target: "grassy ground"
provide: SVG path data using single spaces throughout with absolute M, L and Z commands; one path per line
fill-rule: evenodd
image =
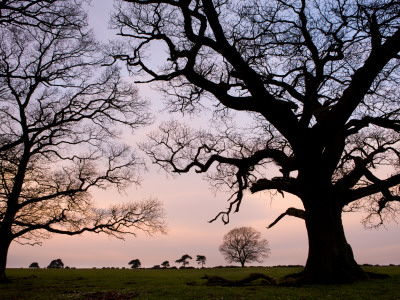
M 0 285 L 0 299 L 81 299 L 94 300 L 111 299 L 115 300 L 128 299 L 222 299 L 351 299 L 400 299 L 400 267 L 390 266 L 388 267 L 366 267 L 366 271 L 389 274 L 389 278 L 364 281 L 349 285 L 328 285 L 293 287 L 267 286 L 260 280 L 256 281 L 249 285 L 241 287 L 226 287 L 202 286 L 205 280 L 200 278 L 206 274 L 220 276 L 233 280 L 243 278 L 251 273 L 262 273 L 276 278 L 280 278 L 288 274 L 302 270 L 298 268 L 275 267 L 271 268 L 228 268 L 172 270 L 147 270 L 97 269 L 39 269 L 35 270 L 25 269 L 8 269 L 7 273 L 12 283 Z

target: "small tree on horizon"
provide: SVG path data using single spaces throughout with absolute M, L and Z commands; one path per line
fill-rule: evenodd
M 225 259 L 229 262 L 236 262 L 240 263 L 243 268 L 246 262 L 261 262 L 269 256 L 270 250 L 267 239 L 261 239 L 261 233 L 255 229 L 251 227 L 241 227 L 239 228 L 235 228 L 229 231 L 223 238 L 223 243 L 220 245 L 219 250 L 223 255 Z
M 40 268 L 38 263 L 36 262 L 32 262 L 29 267 L 30 268 Z
M 189 264 L 190 263 L 186 260 L 191 259 L 193 258 L 190 255 L 186 254 L 184 255 L 179 259 L 174 262 L 181 263 L 183 267 L 184 269 L 188 263 Z
M 64 264 L 61 259 L 54 259 L 56 260 L 52 260 L 50 264 L 49 264 L 47 268 L 54 268 L 59 269 L 64 268 Z
M 200 263 L 202 268 L 203 268 L 205 263 L 206 263 L 206 257 L 202 255 L 197 255 L 196 261 L 197 261 L 199 265 Z
M 164 268 L 169 268 L 170 266 L 169 261 L 165 261 L 160 265 Z
M 132 266 L 131 267 L 132 269 L 136 269 L 141 267 L 141 263 L 139 259 L 133 259 L 135 260 L 131 260 L 128 264 Z

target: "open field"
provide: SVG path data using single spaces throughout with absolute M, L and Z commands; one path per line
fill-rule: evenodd
M 255 281 L 251 284 L 241 287 L 225 287 L 207 286 L 201 285 L 206 281 L 202 278 L 204 274 L 220 276 L 233 280 L 243 278 L 251 273 L 262 273 L 279 279 L 288 274 L 300 271 L 301 268 L 278 267 L 264 268 L 258 267 L 242 268 L 183 269 L 161 269 L 157 270 L 143 269 L 136 270 L 122 269 L 8 269 L 7 273 L 12 283 L 0 285 L 0 299 L 133 299 L 276 299 L 400 299 L 400 266 L 388 266 L 386 267 L 365 267 L 366 271 L 389 274 L 389 278 L 364 281 L 349 285 L 330 285 L 293 287 L 271 286 L 265 286 L 262 280 Z

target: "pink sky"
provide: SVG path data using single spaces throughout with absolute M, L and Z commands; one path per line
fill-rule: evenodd
M 164 202 L 167 215 L 168 234 L 149 236 L 139 232 L 137 237 L 129 236 L 123 241 L 103 235 L 89 234 L 74 237 L 64 236 L 56 236 L 43 242 L 43 246 L 22 246 L 15 243 L 11 246 L 7 267 L 27 267 L 32 261 L 37 261 L 41 267 L 46 267 L 52 259 L 61 258 L 66 265 L 73 267 L 128 267 L 128 263 L 131 259 L 140 258 L 143 267 L 151 267 L 168 259 L 171 265 L 184 254 L 189 254 L 194 258 L 198 254 L 207 256 L 206 266 L 227 265 L 218 249 L 224 234 L 234 227 L 245 226 L 252 226 L 261 232 L 263 237 L 270 241 L 271 255 L 262 265 L 305 264 L 307 256 L 307 239 L 304 221 L 291 217 L 286 217 L 271 229 L 264 228 L 289 206 L 301 207 L 300 201 L 289 197 L 282 198 L 276 197 L 272 202 L 265 194 L 247 195 L 244 200 L 240 212 L 232 215 L 230 224 L 226 225 L 219 221 L 210 224 L 206 222 L 225 208 L 227 195 L 222 193 L 215 197 L 205 181 L 201 181 L 201 176 L 192 174 L 172 179 L 166 179 L 165 174 L 154 172 L 146 177 L 140 189 L 131 188 L 124 197 L 115 192 L 99 193 L 98 198 L 116 201 L 120 198 L 125 199 L 142 199 L 150 196 L 157 197 Z M 398 225 L 392 224 L 378 230 L 365 230 L 360 222 L 361 214 L 344 214 L 344 224 L 348 242 L 352 245 L 355 256 L 358 263 L 385 264 L 400 264 L 400 242 Z M 194 259 L 190 265 L 196 266 Z
M 28 267 L 30 263 L 36 261 L 42 267 L 46 267 L 52 259 L 61 258 L 66 265 L 72 267 L 127 267 L 130 260 L 139 258 L 143 267 L 151 267 L 167 260 L 172 264 L 184 254 L 189 254 L 194 258 L 190 265 L 197 266 L 195 259 L 196 255 L 205 255 L 207 259 L 206 266 L 227 265 L 218 249 L 224 234 L 234 227 L 251 226 L 259 230 L 270 243 L 271 255 L 262 265 L 305 264 L 307 256 L 307 237 L 304 221 L 291 217 L 286 217 L 270 230 L 265 227 L 290 206 L 302 208 L 299 200 L 289 196 L 282 198 L 277 196 L 272 201 L 266 194 L 260 193 L 253 195 L 248 194 L 243 201 L 240 212 L 232 215 L 230 223 L 225 226 L 220 220 L 213 223 L 206 222 L 227 206 L 228 194 L 220 193 L 215 196 L 200 174 L 188 174 L 168 179 L 164 173 L 151 166 L 150 171 L 145 177 L 141 187 L 126 190 L 126 195 L 120 195 L 115 191 L 99 192 L 95 194 L 96 200 L 109 203 L 120 200 L 139 200 L 150 197 L 155 197 L 163 201 L 165 208 L 169 234 L 149 236 L 139 232 L 137 237 L 129 236 L 123 241 L 103 235 L 89 234 L 74 237 L 64 236 L 54 236 L 48 240 L 44 240 L 42 246 L 24 246 L 13 243 L 9 252 L 8 267 Z M 361 213 L 348 213 L 343 216 L 346 235 L 358 263 L 383 264 L 400 264 L 400 229 L 397 223 L 391 223 L 377 230 L 365 230 L 361 222 Z M 112 0 L 92 0 L 90 11 L 90 21 L 98 37 L 104 39 L 113 38 L 107 30 L 108 13 L 112 7 Z M 142 94 L 159 104 L 159 96 L 146 87 L 142 89 Z M 127 141 L 133 145 L 137 142 L 139 136 L 143 136 L 143 131 L 131 138 Z

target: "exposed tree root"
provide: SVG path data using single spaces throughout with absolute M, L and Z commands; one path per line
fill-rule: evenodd
M 282 283 L 291 281 L 296 283 L 297 285 L 310 284 L 346 284 L 353 283 L 359 281 L 371 279 L 387 278 L 390 277 L 386 274 L 382 274 L 370 272 L 364 272 L 360 274 L 350 274 L 339 276 L 340 275 L 332 276 L 317 276 L 311 273 L 303 271 L 299 273 L 290 274 L 284 277 Z
M 211 276 L 205 275 L 202 279 L 208 280 L 201 285 L 214 286 L 241 286 L 252 283 L 257 280 L 261 279 L 261 285 L 282 286 L 300 286 L 304 284 L 327 284 L 329 283 L 334 284 L 338 284 L 349 283 L 361 280 L 383 278 L 387 278 L 389 275 L 369 272 L 364 273 L 366 276 L 362 278 L 353 278 L 350 281 L 349 278 L 319 278 L 317 279 L 309 273 L 303 271 L 303 272 L 287 275 L 283 279 L 278 281 L 271 277 L 267 275 L 259 273 L 253 273 L 242 279 L 238 280 L 231 280 L 218 276 Z M 199 285 L 193 281 L 192 282 L 188 282 L 185 284 L 192 285 Z
M 206 275 L 201 279 L 206 279 L 207 281 L 203 284 L 205 285 L 218 286 L 241 286 L 252 282 L 256 280 L 261 279 L 263 284 L 272 285 L 277 285 L 277 283 L 275 279 L 267 275 L 266 275 L 259 273 L 253 273 L 251 274 L 250 274 L 246 277 L 242 279 L 238 280 L 231 280 L 218 276 L 210 276 Z
M 366 273 L 368 277 L 368 278 L 372 279 L 376 279 L 389 278 L 389 275 L 388 274 L 384 274 L 371 272 L 366 272 Z
M 130 292 L 110 291 L 97 291 L 99 292 L 89 293 L 91 294 L 86 294 L 84 298 L 86 300 L 130 300 L 130 299 L 138 297 L 140 294 L 136 292 Z
M 283 278 L 284 281 L 295 281 L 298 285 L 311 284 L 346 284 L 353 283 L 357 281 L 367 279 L 366 275 L 363 277 L 359 277 L 353 274 L 342 274 L 342 276 L 335 275 L 321 274 L 317 275 L 309 272 L 304 271 L 302 272 L 288 275 Z
M 1 277 L 0 280 L 0 284 L 5 284 L 12 283 L 12 282 L 9 278 L 5 276 L 6 277 Z

